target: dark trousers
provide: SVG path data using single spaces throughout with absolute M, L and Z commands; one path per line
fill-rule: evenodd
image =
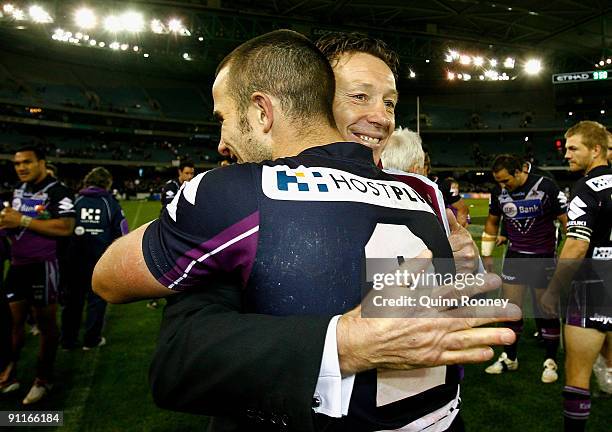
M 79 331 L 81 327 L 83 308 L 87 299 L 85 330 L 83 341 L 84 346 L 93 347 L 99 343 L 104 322 L 105 313 L 107 304 L 108 303 L 92 291 L 91 282 L 91 276 L 93 271 L 93 267 L 88 267 L 72 274 L 68 280 L 64 306 L 62 310 L 61 339 L 63 348 L 72 348 L 78 345 Z

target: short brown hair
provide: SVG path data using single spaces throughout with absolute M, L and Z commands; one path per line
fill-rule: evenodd
M 567 130 L 564 136 L 566 139 L 576 135 L 582 135 L 582 143 L 588 148 L 592 150 L 599 145 L 602 149 L 607 151 L 607 146 L 603 147 L 605 142 L 607 145 L 608 135 L 606 128 L 600 123 L 592 121 L 581 121 Z
M 99 187 L 105 189 L 109 189 L 112 184 L 112 175 L 106 168 L 102 167 L 94 167 L 84 178 L 83 183 L 86 188 L 92 186 Z
M 399 68 L 399 57 L 394 51 L 390 49 L 384 41 L 357 33 L 334 33 L 323 36 L 319 39 L 315 43 L 331 64 L 338 60 L 341 55 L 345 53 L 367 53 L 382 60 L 391 70 L 397 80 Z
M 287 115 L 295 119 L 323 117 L 330 125 L 335 125 L 332 108 L 335 89 L 335 79 L 328 61 L 309 39 L 299 33 L 289 30 L 276 30 L 252 39 L 239 46 L 223 59 L 217 68 L 216 75 L 227 65 L 236 71 L 230 71 L 227 81 L 229 93 L 236 103 L 242 115 L 245 111 L 252 93 L 258 91 L 270 94 L 278 98 Z

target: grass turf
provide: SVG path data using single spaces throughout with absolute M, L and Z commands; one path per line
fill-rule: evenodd
M 18 376 L 22 383 L 22 390 L 6 395 L 0 395 L 0 411 L 64 410 L 64 426 L 56 429 L 63 431 L 205 431 L 207 418 L 161 410 L 154 405 L 147 384 L 148 365 L 154 348 L 162 311 L 145 308 L 146 301 L 125 305 L 110 305 L 107 312 L 107 323 L 104 333 L 108 340 L 108 346 L 87 352 L 76 350 L 65 352 L 59 349 L 56 365 L 56 385 L 48 398 L 30 408 L 22 407 L 20 402 L 29 388 L 33 376 L 38 338 L 28 334 L 19 365 Z M 540 382 L 542 352 L 533 337 L 534 326 L 532 320 L 527 320 L 519 349 L 520 371 L 497 376 L 488 376 L 483 371 L 485 365 L 466 365 L 466 377 L 462 387 L 462 411 L 467 431 L 534 432 L 556 432 L 562 429 L 561 400 L 563 366 L 560 379 L 557 383 L 545 385 Z M 122 202 L 131 229 L 159 216 L 159 203 L 139 201 Z M 595 431 L 609 431 L 612 415 L 612 400 L 594 400 L 588 430 Z M 468 200 L 473 223 L 470 230 L 478 241 L 487 211 L 487 200 Z M 26 431 L 27 426 L 15 430 Z M 498 247 L 496 254 L 502 254 Z

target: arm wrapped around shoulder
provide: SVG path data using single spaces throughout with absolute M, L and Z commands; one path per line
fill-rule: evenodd
M 495 241 L 498 235 L 492 235 L 487 233 L 483 231 L 481 242 L 481 256 L 486 257 L 491 256 L 495 247 Z

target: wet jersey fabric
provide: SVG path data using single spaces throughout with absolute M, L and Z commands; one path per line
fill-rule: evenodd
M 54 218 L 75 217 L 74 204 L 74 198 L 70 190 L 52 177 L 48 176 L 38 184 L 24 183 L 14 191 L 11 204 L 13 209 L 27 216 L 37 219 L 49 219 Z M 56 260 L 57 256 L 57 238 L 37 233 L 31 230 L 19 227 L 11 230 L 9 235 L 11 240 L 11 264 L 17 265 Z
M 202 173 L 186 184 L 159 219 L 151 223 L 144 234 L 143 251 L 147 267 L 160 283 L 174 290 L 204 290 L 214 282 L 232 282 L 243 287 L 244 311 L 278 315 L 335 315 L 344 313 L 359 304 L 365 279 L 366 246 L 382 248 L 398 239 L 416 254 L 425 246 L 433 252 L 436 272 L 453 273 L 452 252 L 444 230 L 430 204 L 408 185 L 383 172 L 373 165 L 371 151 L 356 143 L 335 143 L 306 150 L 297 156 L 256 164 L 235 165 Z M 445 409 L 445 414 L 434 419 L 434 423 L 458 407 L 459 374 L 456 368 L 448 367 L 437 385 L 413 396 L 382 406 L 376 407 L 376 370 L 357 375 L 346 420 L 349 430 L 371 431 L 397 429 L 415 421 L 435 410 Z M 390 253 L 389 258 L 398 259 L 397 254 Z
M 489 207 L 489 213 L 496 216 L 503 216 L 505 223 L 510 244 L 509 249 L 518 252 L 536 254 L 542 254 L 553 253 L 555 249 L 555 229 L 554 220 L 559 216 L 565 213 L 567 205 L 565 196 L 550 179 L 529 174 L 525 184 L 511 192 L 496 186 L 491 195 Z

